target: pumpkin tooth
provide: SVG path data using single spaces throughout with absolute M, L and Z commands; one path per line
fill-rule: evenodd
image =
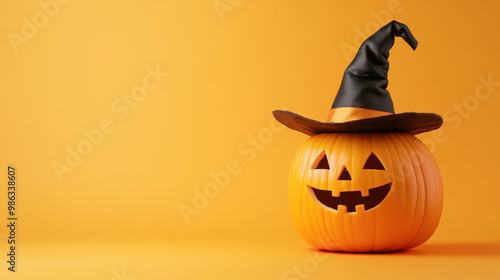
M 365 208 L 364 204 L 360 204 L 355 206 L 356 210 L 356 213 L 361 213 L 365 212 Z
M 347 212 L 347 206 L 343 205 L 338 205 L 337 210 L 338 213 L 342 214 L 346 214 Z
M 363 197 L 365 197 L 369 196 L 369 189 L 365 188 L 361 188 L 363 189 L 360 189 L 360 191 Z
M 331 190 L 332 196 L 339 197 L 341 192 L 340 189 L 336 188 L 338 189 Z

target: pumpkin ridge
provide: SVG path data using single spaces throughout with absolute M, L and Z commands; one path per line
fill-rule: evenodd
M 308 202 L 305 202 L 301 195 L 300 198 L 290 197 L 292 203 L 298 203 L 297 207 L 300 209 L 296 210 L 300 214 L 294 214 L 295 217 L 299 217 L 301 222 L 299 225 L 295 224 L 301 228 L 299 233 L 310 245 L 317 246 L 312 243 L 313 235 L 309 232 L 312 227 L 308 222 L 307 224 L 307 219 L 304 219 L 305 212 L 309 212 L 309 208 L 304 211 L 304 208 L 308 208 L 308 205 L 304 205 Z M 302 149 L 303 146 L 308 145 L 310 141 L 314 144 L 314 138 L 310 138 L 301 145 L 302 154 L 295 159 L 299 168 L 292 170 L 292 175 L 290 180 L 295 180 L 295 177 L 303 178 L 304 168 L 300 164 L 300 160 L 305 160 L 307 163 L 310 156 L 310 151 L 307 149 Z M 296 186 L 290 185 L 288 189 L 292 189 L 289 194 L 293 194 L 298 190 L 295 190 Z M 304 157 L 306 159 L 301 159 Z
M 418 232 L 416 234 L 417 238 L 410 244 L 411 248 L 417 246 L 426 241 L 432 234 L 437 226 L 439 220 L 438 218 L 436 222 L 433 218 L 441 215 L 431 215 L 429 218 L 429 211 L 427 210 L 432 210 L 431 206 L 427 205 L 429 200 L 427 196 L 429 191 L 432 191 L 429 182 L 430 178 L 436 178 L 436 176 L 432 176 L 426 180 L 426 176 L 423 176 L 424 184 L 424 190 L 425 194 L 423 216 Z M 433 158 L 428 155 L 424 158 L 421 158 L 422 155 L 416 154 L 420 169 L 422 166 L 426 166 L 424 161 L 431 161 L 432 168 L 428 168 L 432 171 L 433 175 L 436 175 L 436 171 L 438 167 Z M 421 146 L 424 145 L 417 137 L 419 144 L 417 142 L 409 143 L 414 150 L 424 151 Z M 438 182 L 438 187 L 441 188 L 441 183 Z M 428 219 L 432 219 L 429 222 L 425 223 Z M 434 194 L 435 193 L 440 190 L 435 190 Z M 431 233 L 430 235 L 428 234 L 429 230 Z M 419 145 L 421 147 L 414 147 Z
M 331 217 L 327 216 L 324 211 L 322 212 L 323 216 L 323 220 L 325 223 L 328 235 L 332 241 L 332 243 L 336 246 L 337 246 L 336 242 L 333 240 L 336 240 L 335 228 L 331 219 Z M 333 141 L 329 141 L 326 146 L 325 149 L 325 154 L 327 150 L 331 155 L 331 151 L 337 142 L 339 135 L 336 136 Z M 330 180 L 331 174 L 330 170 L 327 177 L 327 184 Z M 332 165 L 330 165 L 330 168 L 332 168 Z M 326 136 L 325 139 L 327 138 Z
M 331 238 L 329 234 L 328 235 L 328 230 L 327 225 L 323 222 L 324 223 L 319 223 L 320 225 L 321 236 L 324 236 L 326 247 L 330 243 L 329 240 Z M 324 135 L 324 137 L 319 141 L 318 145 L 324 152 L 329 163 L 331 161 L 327 158 L 331 155 L 327 154 L 327 149 L 326 144 L 328 139 L 328 135 Z M 320 220 L 326 221 L 325 220 L 325 216 L 326 218 L 324 211 L 321 211 L 324 209 L 318 209 L 315 211 L 318 211 L 320 216 Z M 321 174 L 319 176 L 318 185 L 322 185 L 324 176 Z M 329 164 L 329 168 L 326 172 L 327 172 L 326 177 L 327 175 L 326 181 L 328 184 L 328 179 L 329 173 L 333 165 Z M 311 203 L 310 199 L 309 198 L 309 203 Z
M 311 234 L 312 240 L 315 244 L 319 244 L 322 248 L 328 244 L 323 244 L 323 239 L 321 238 L 322 234 L 320 229 L 317 229 L 321 226 L 317 224 L 316 217 L 313 215 L 315 210 L 314 208 L 315 206 L 306 196 L 302 196 L 302 198 L 305 202 L 307 211 L 306 215 L 308 216 L 308 220 L 311 226 L 310 227 L 312 235 Z M 320 135 L 313 144 L 308 154 L 308 158 L 305 162 L 311 162 L 311 158 L 313 158 L 316 156 L 315 151 L 320 149 L 321 143 L 327 135 Z M 304 190 L 301 189 L 304 187 L 299 185 L 298 188 L 301 188 L 300 192 L 302 193 Z M 307 168 L 302 172 L 311 172 Z M 314 176 L 312 176 L 308 179 L 314 181 Z
M 409 141 L 404 136 L 400 135 L 396 135 L 397 138 L 403 146 L 408 154 L 408 158 L 411 164 L 415 174 L 416 195 L 415 199 L 416 203 L 418 203 L 420 197 L 423 197 L 423 206 L 424 212 L 425 210 L 426 202 L 424 173 L 422 171 L 417 152 L 412 147 Z M 412 228 L 405 242 L 407 246 L 413 243 L 418 238 L 418 234 L 425 217 L 423 213 L 419 215 L 419 208 L 417 204 L 414 209 Z M 414 163 L 414 159 L 412 157 L 412 153 L 414 154 L 416 159 L 417 163 Z M 418 216 L 421 216 L 419 220 L 415 220 Z M 421 189 L 423 189 L 424 194 L 422 196 Z M 416 175 L 418 171 L 419 176 Z

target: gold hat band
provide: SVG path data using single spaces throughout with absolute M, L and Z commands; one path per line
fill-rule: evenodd
M 336 123 L 346 122 L 356 120 L 368 118 L 380 117 L 381 116 L 392 115 L 393 113 L 375 110 L 362 108 L 352 107 L 341 107 L 337 108 L 332 108 L 329 112 L 327 119 L 327 122 Z

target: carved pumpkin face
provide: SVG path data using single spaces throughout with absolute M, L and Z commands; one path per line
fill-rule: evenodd
M 306 241 L 317 248 L 335 251 L 368 252 L 394 251 L 407 249 L 420 245 L 430 237 L 438 225 L 442 209 L 442 184 L 438 167 L 430 152 L 420 140 L 407 133 L 329 133 L 316 135 L 308 139 L 299 149 L 293 162 L 290 174 L 289 192 L 292 215 L 298 231 Z

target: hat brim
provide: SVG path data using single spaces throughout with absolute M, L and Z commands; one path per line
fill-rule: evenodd
M 273 115 L 279 122 L 291 129 L 301 132 L 310 136 L 323 133 L 335 133 L 339 132 L 358 133 L 405 132 L 413 135 L 437 129 L 443 124 L 443 120 L 441 116 L 433 113 L 422 113 L 408 112 L 377 117 L 350 121 L 339 123 L 335 123 L 321 122 L 307 118 L 289 111 L 279 110 L 274 110 Z

